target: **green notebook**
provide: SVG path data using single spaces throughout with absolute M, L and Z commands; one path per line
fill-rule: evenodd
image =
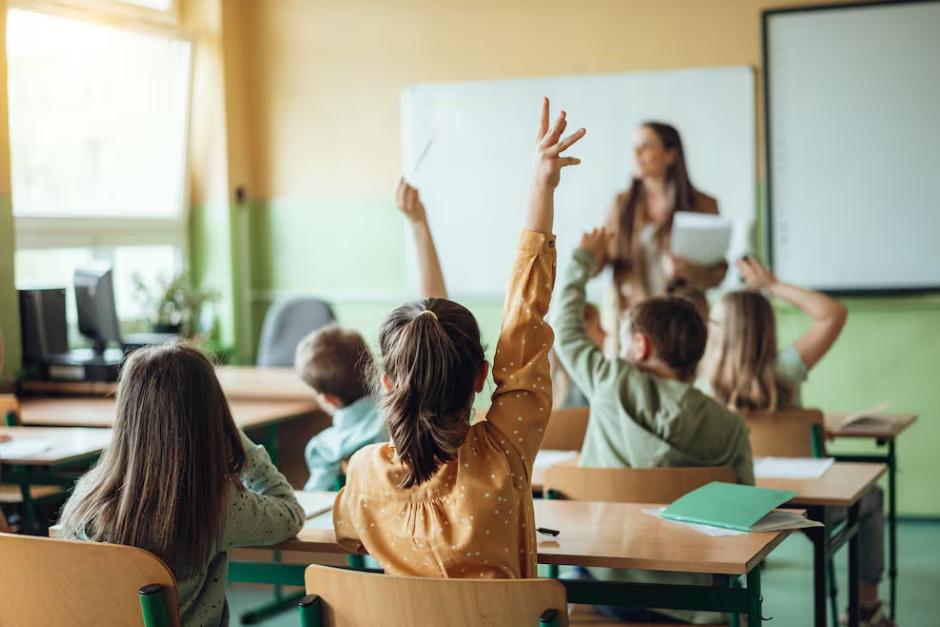
M 720 482 L 712 482 L 679 498 L 661 512 L 661 517 L 674 521 L 712 526 L 746 532 L 752 531 L 755 525 L 771 511 L 796 496 L 796 492 Z

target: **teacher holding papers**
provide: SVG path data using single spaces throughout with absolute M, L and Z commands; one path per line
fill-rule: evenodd
M 631 304 L 652 296 L 662 295 L 671 287 L 681 284 L 685 288 L 701 292 L 722 282 L 728 267 L 724 261 L 708 266 L 698 265 L 671 253 L 671 236 L 674 214 L 679 211 L 718 215 L 718 205 L 716 199 L 696 189 L 689 179 L 681 138 L 677 130 L 668 124 L 650 121 L 638 128 L 634 147 L 635 173 L 629 188 L 617 196 L 608 216 L 607 227 L 614 234 L 608 249 L 607 261 L 613 268 L 613 305 L 618 325 L 622 314 Z

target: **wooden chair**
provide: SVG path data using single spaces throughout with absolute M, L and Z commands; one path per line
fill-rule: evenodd
M 547 469 L 544 482 L 547 494 L 551 494 L 553 498 L 608 502 L 653 503 L 666 504 L 712 481 L 737 482 L 734 474 L 729 467 L 701 467 L 627 468 L 593 468 L 559 465 Z
M 585 407 L 553 409 L 546 428 L 542 443 L 540 448 L 554 450 L 568 450 L 581 451 L 589 419 L 589 408 Z
M 750 430 L 750 442 L 754 457 L 821 457 L 824 453 L 824 417 L 822 411 L 811 409 L 799 409 L 757 413 L 744 415 L 745 422 Z
M 300 603 L 301 627 L 348 627 L 366 625 L 382 625 L 386 627 L 410 627 L 414 625 L 448 625 L 452 627 L 472 627 L 484 625 L 502 625 L 567 627 L 566 591 L 560 582 L 549 579 L 483 580 L 400 577 L 311 565 L 306 570 L 305 579 L 308 596 Z
M 172 573 L 165 564 L 153 555 L 136 547 L 5 534 L 0 534 L 0 553 L 3 557 L 3 566 L 0 570 L 0 586 L 6 599 L 16 601 L 0 603 L 0 625 L 69 625 L 77 627 L 95 627 L 106 625 L 161 627 L 175 627 L 179 625 L 176 583 Z

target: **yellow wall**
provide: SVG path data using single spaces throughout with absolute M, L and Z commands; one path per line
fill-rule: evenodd
M 258 197 L 325 198 L 386 193 L 399 172 L 399 99 L 402 88 L 415 82 L 514 78 L 519 77 L 723 65 L 760 65 L 760 10 L 795 2 L 758 0 L 593 0 L 578 2 L 551 0 L 504 0 L 482 1 L 425 0 L 381 1 L 238 0 L 250 29 L 244 29 L 251 142 Z
M 10 174 L 10 157 L 7 86 L 7 63 L 5 54 L 0 54 L 0 294 L 11 295 L 0 300 L 0 331 L 5 355 L 3 369 L 0 373 L 0 382 L 10 381 L 20 362 L 19 310 L 15 288 L 14 261 L 15 244 L 12 211 Z M 6 50 L 6 23 L 7 1 L 0 0 L 0 51 Z

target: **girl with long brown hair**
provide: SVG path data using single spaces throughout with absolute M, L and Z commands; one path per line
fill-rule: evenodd
M 774 275 L 753 257 L 745 257 L 737 262 L 737 268 L 750 289 L 727 292 L 713 310 L 707 353 L 704 360 L 705 377 L 715 397 L 730 408 L 739 411 L 768 411 L 801 405 L 800 385 L 810 371 L 829 350 L 840 334 L 848 314 L 845 306 L 822 293 L 778 281 Z M 811 327 L 790 346 L 778 351 L 775 317 L 770 301 L 762 294 L 762 290 L 800 309 L 812 319 Z
M 608 328 L 616 329 L 628 307 L 649 297 L 663 295 L 672 281 L 681 280 L 690 288 L 701 291 L 718 285 L 723 279 L 728 265 L 723 262 L 710 266 L 700 266 L 670 254 L 670 238 L 674 215 L 679 211 L 718 214 L 718 201 L 694 187 L 689 176 L 682 140 L 677 128 L 662 122 L 646 121 L 637 130 L 634 148 L 635 172 L 628 188 L 617 196 L 607 217 L 607 228 L 614 235 L 608 247 L 606 262 L 611 264 L 613 275 L 613 292 L 607 322 Z M 608 339 L 616 345 L 618 333 L 609 333 Z M 615 355 L 618 351 L 616 346 L 608 347 Z
M 263 448 L 251 442 L 236 426 L 210 361 L 197 349 L 180 343 L 137 350 L 123 366 L 117 394 L 117 415 L 111 442 L 95 466 L 79 481 L 61 516 L 64 537 L 140 547 L 162 559 L 174 572 L 178 585 L 181 624 L 186 625 L 219 625 L 229 623 L 225 591 L 229 550 L 236 546 L 271 545 L 293 537 L 302 528 L 305 517 L 290 485 L 274 466 Z
M 561 154 L 584 135 L 583 129 L 561 139 L 567 124 L 564 111 L 550 129 L 548 103 L 545 99 L 538 133 L 536 170 L 529 199 L 527 216 L 506 294 L 503 324 L 492 368 L 496 388 L 485 420 L 473 422 L 474 395 L 482 391 L 489 372 L 476 319 L 464 306 L 444 298 L 429 298 L 397 307 L 382 325 L 379 338 L 384 373 L 377 379 L 392 442 L 363 448 L 349 461 L 346 485 L 334 505 L 334 525 L 339 543 L 350 549 L 365 547 L 387 572 L 398 575 L 507 578 L 536 576 L 536 541 L 531 489 L 532 468 L 553 403 L 548 358 L 554 335 L 545 320 L 555 279 L 554 194 L 563 167 L 579 164 L 579 160 Z

